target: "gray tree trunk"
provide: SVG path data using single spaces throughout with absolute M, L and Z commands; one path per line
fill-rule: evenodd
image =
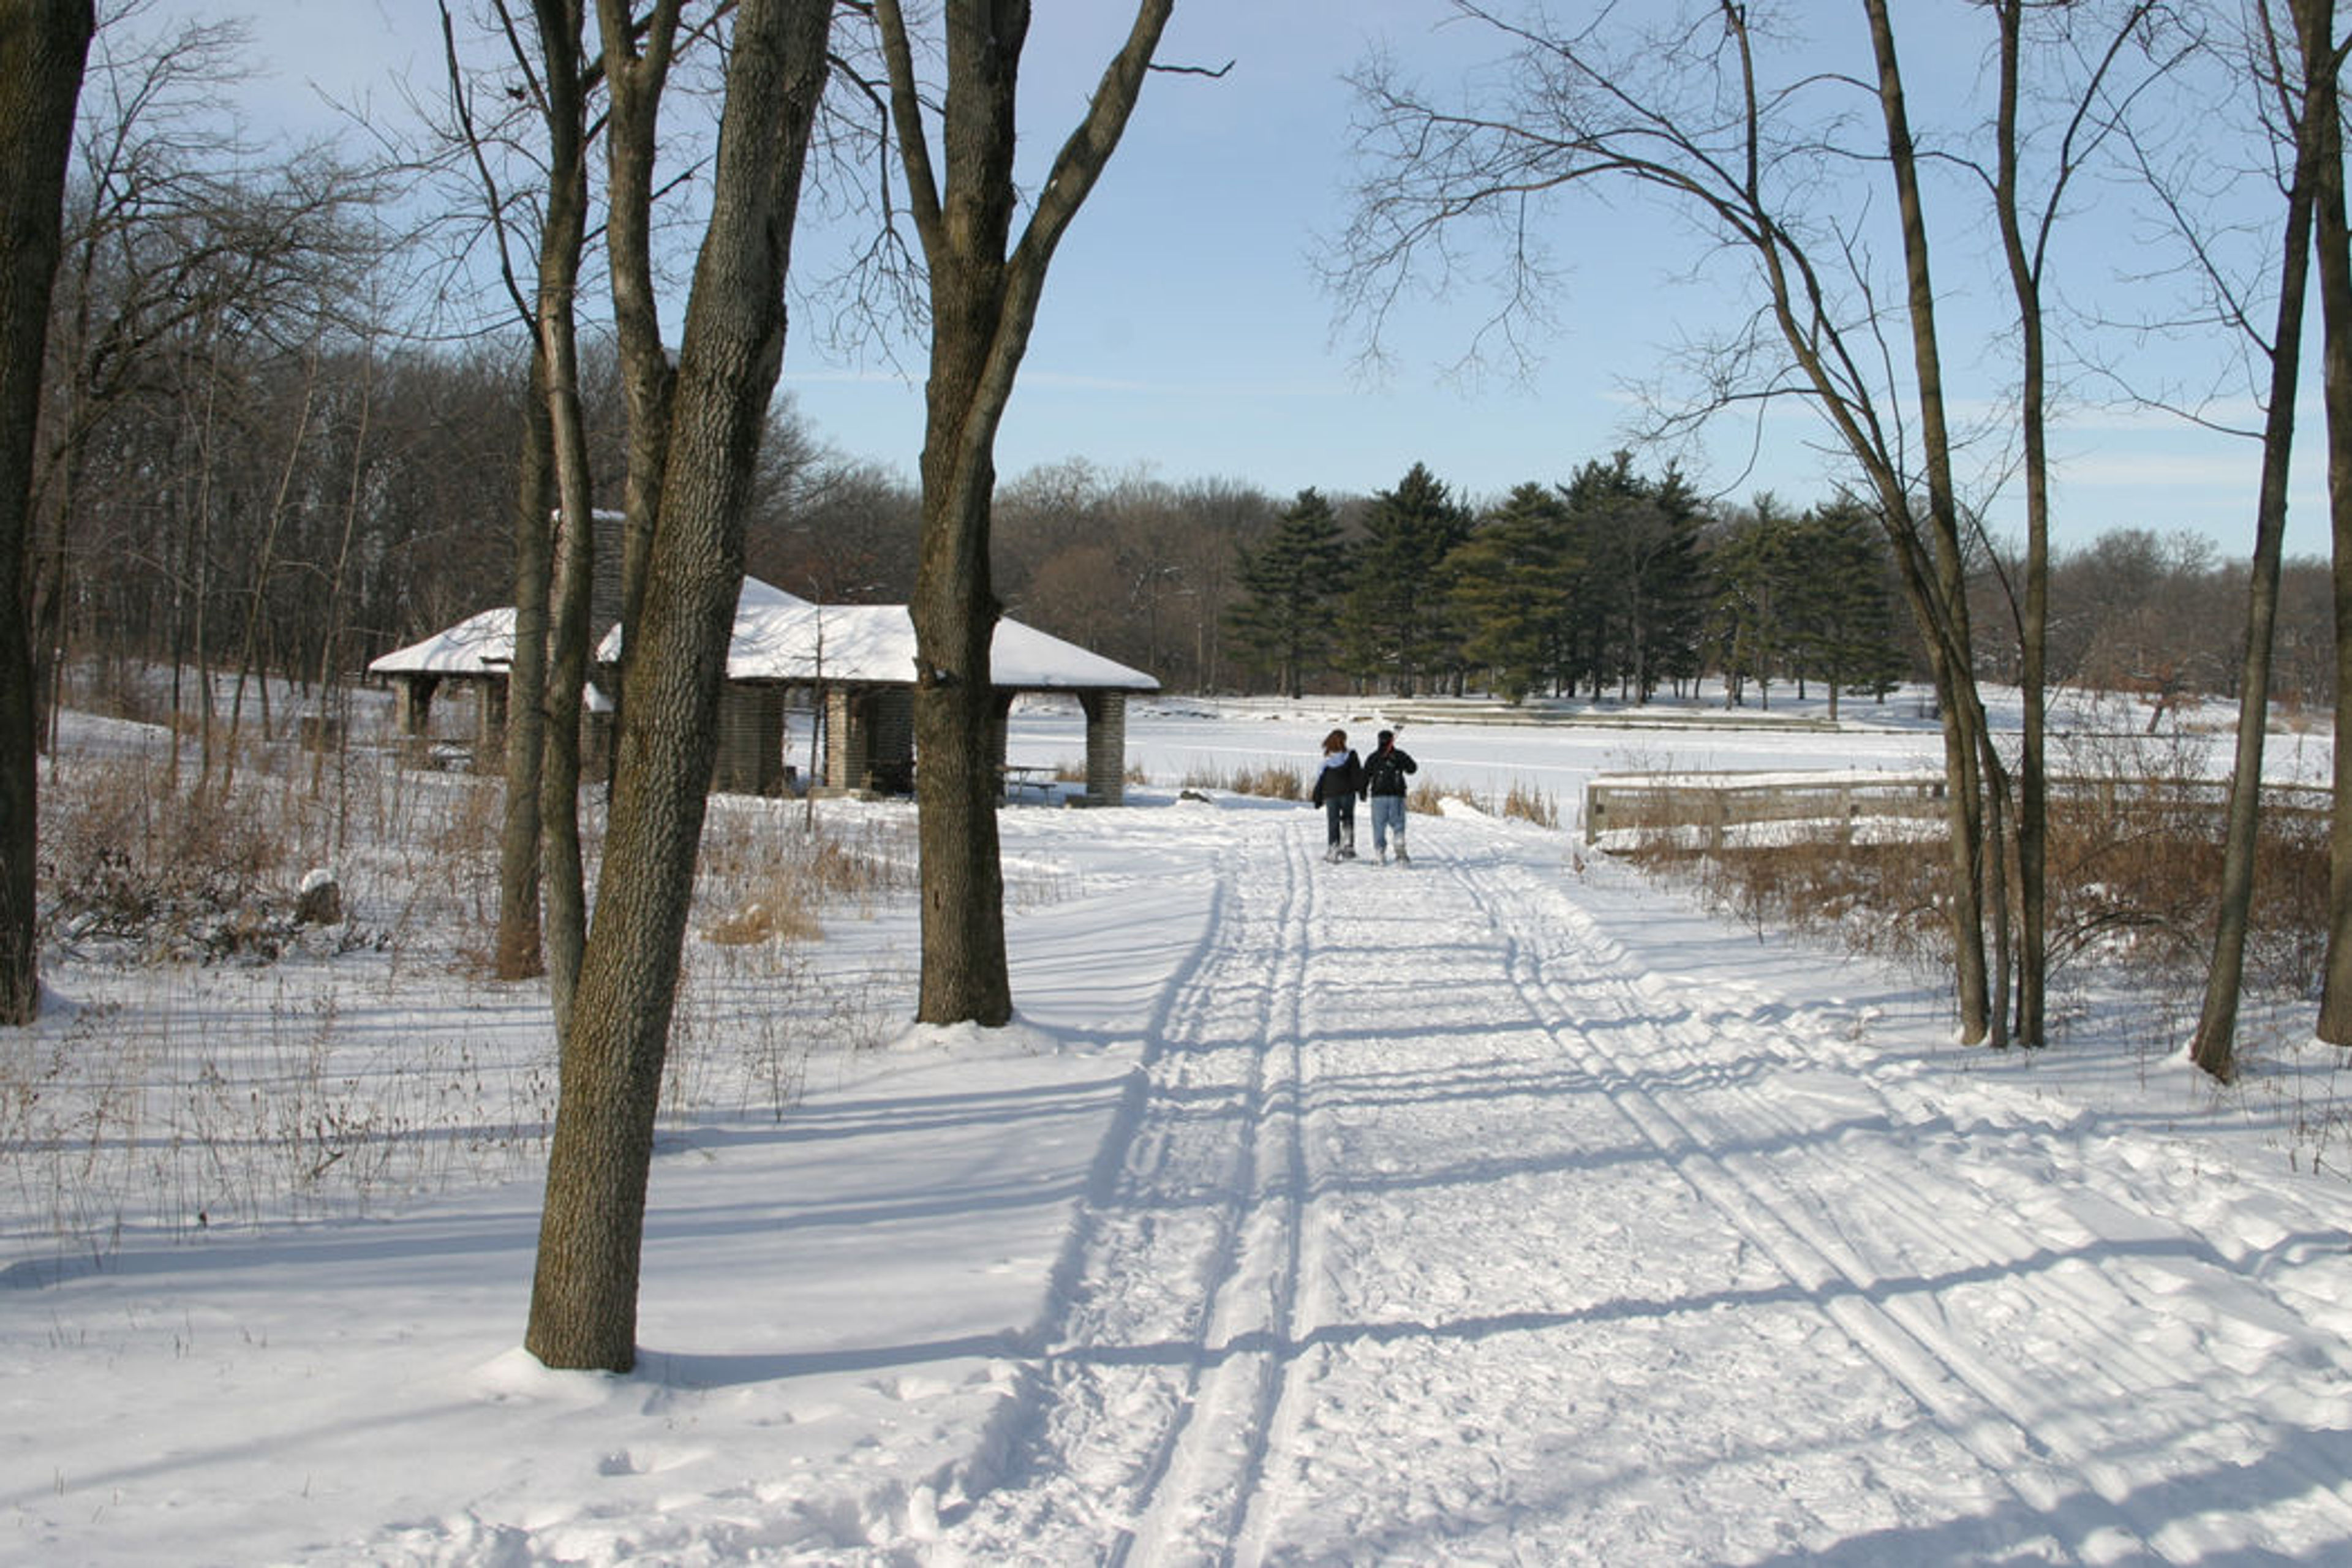
M 740 0 L 728 64 L 709 225 L 698 257 L 681 347 L 656 549 L 650 558 L 616 732 L 616 772 L 596 910 L 562 1049 L 562 1079 L 525 1347 L 549 1366 L 626 1371 L 634 1365 L 638 1276 L 653 1131 L 716 739 L 715 721 L 742 568 L 744 522 L 786 335 L 783 288 L 809 137 L 824 79 L 832 0 Z M 633 47 L 626 7 L 608 2 L 600 8 L 608 60 Z M 655 47 L 667 50 L 677 24 L 676 6 L 664 5 L 655 18 Z
M 585 95 L 581 56 L 583 16 L 580 0 L 534 0 L 542 55 L 551 152 L 549 201 L 541 238 L 539 288 L 534 310 L 534 347 L 545 363 L 548 428 L 560 519 L 555 529 L 549 608 L 540 799 L 547 949 L 551 992 L 559 1034 L 567 1027 L 586 939 L 587 908 L 578 811 L 583 702 L 588 668 L 594 526 L 579 382 L 574 303 L 588 209 Z
M 2018 177 L 2018 111 L 2023 0 L 2000 0 L 1995 9 L 2000 36 L 2000 77 L 1994 202 L 2006 264 L 2019 313 L 2021 353 L 2021 408 L 2027 524 L 2027 554 L 2020 637 L 2022 707 L 2018 816 L 2015 826 L 2019 874 L 2020 949 L 2018 955 L 2017 1038 L 2029 1047 L 2044 1043 L 2046 947 L 2046 647 L 2049 504 L 2046 405 L 2046 360 L 2038 255 L 2029 249 L 2021 213 Z
M 39 1009 L 36 881 L 37 795 L 36 677 L 24 591 L 31 537 L 35 452 L 51 289 L 59 256 L 64 182 L 76 108 L 95 16 L 90 0 L 20 0 L 0 11 L 0 1025 L 29 1024 Z
M 1976 692 L 1965 566 L 1952 475 L 1924 207 L 1886 0 L 1865 0 L 1878 71 L 1879 93 L 1904 240 L 1908 312 L 1920 407 L 1920 438 L 1928 489 L 1928 527 L 1937 624 L 1946 637 L 1947 677 L 1958 701 L 1946 703 L 1948 768 L 1953 780 L 1955 880 L 1975 889 L 1964 932 L 1956 910 L 1956 965 L 1962 1039 L 1971 1042 L 2000 1037 L 2004 1022 L 1991 1010 L 1981 928 L 1986 915 L 2000 922 L 2006 910 L 1980 901 L 1988 879 L 1982 773 L 1976 767 L 1984 742 L 1982 708 Z
M 2315 199 L 2316 268 L 2324 325 L 2323 346 L 2335 637 L 2335 734 L 2352 737 L 2352 221 L 2347 221 L 2340 108 L 2332 98 L 2318 124 Z M 2352 745 L 2337 744 L 2334 752 L 2328 931 L 2316 1036 L 2330 1044 L 2352 1047 Z
M 2271 367 L 2250 586 L 2234 763 L 2227 809 L 2223 861 L 2212 952 L 2203 1004 L 2189 1051 L 2197 1065 L 2222 1082 L 2234 1078 L 2234 1030 L 2242 985 L 2244 949 L 2250 920 L 2269 695 L 2303 320 L 2311 256 L 2321 128 L 2334 96 L 2336 75 L 2326 18 L 2333 0 L 2293 0 L 2302 81 L 2287 86 L 2296 96 L 2295 159 L 2282 248 L 2276 321 L 2270 345 Z
M 604 65 L 612 106 L 605 132 L 608 152 L 606 247 L 628 429 L 620 573 L 623 664 L 633 656 L 632 638 L 643 595 L 649 552 L 661 510 L 676 381 L 662 338 L 651 238 L 659 104 L 669 73 L 677 6 L 674 0 L 659 0 L 654 14 L 667 23 L 646 30 L 644 47 L 606 46 Z M 605 38 L 620 37 L 629 23 L 627 0 L 596 0 Z
M 892 114 L 929 279 L 932 326 L 922 479 L 922 532 L 911 614 L 919 640 L 915 710 L 922 893 L 919 1022 L 1005 1025 L 1013 1011 L 1004 943 L 991 727 L 990 648 L 1000 611 L 988 574 L 994 439 L 1031 334 L 1051 256 L 1114 151 L 1136 101 L 1174 0 L 1142 0 L 1127 39 L 1102 76 L 1084 119 L 1060 150 L 1025 230 L 1007 251 L 1022 195 L 1013 186 L 1018 72 L 1030 19 L 1029 0 L 949 0 L 944 8 L 947 73 L 938 165 L 932 156 L 907 26 L 898 0 L 878 0 L 874 7 L 890 74 Z
M 548 646 L 541 804 L 547 948 L 551 993 L 559 1032 L 566 1028 L 586 941 L 588 916 L 579 812 L 583 711 L 590 650 L 590 609 L 594 568 L 593 502 L 590 499 L 571 312 L 567 304 L 541 319 L 541 332 L 552 342 L 550 395 L 560 519 L 556 527 Z
M 500 838 L 499 910 L 494 946 L 494 970 L 499 978 L 515 981 L 544 973 L 541 910 L 541 800 L 551 563 L 550 514 L 554 502 L 544 350 L 534 341 L 524 414 L 524 437 L 518 467 L 514 521 L 514 647 L 509 668 L 509 695 L 505 744 L 505 792 Z
M 551 937 L 556 962 L 550 984 L 560 1030 L 570 1002 L 584 934 L 584 893 L 580 868 L 577 810 L 579 684 L 585 672 L 583 616 L 558 574 L 557 542 L 570 540 L 550 519 L 560 501 L 569 508 L 567 455 L 580 448 L 573 300 L 581 266 L 587 214 L 585 112 L 581 52 L 583 20 L 580 0 L 532 0 L 548 159 L 547 201 L 538 241 L 535 294 L 529 306 L 532 335 L 530 393 L 517 489 L 514 651 L 509 667 L 504 814 L 500 847 L 500 906 L 495 961 L 500 978 L 521 979 L 547 971 L 547 938 Z

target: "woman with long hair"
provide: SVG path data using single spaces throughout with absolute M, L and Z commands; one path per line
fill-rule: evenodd
M 1354 806 L 1363 789 L 1362 767 L 1357 753 L 1349 749 L 1345 730 L 1334 728 L 1325 738 L 1319 770 L 1311 793 L 1312 801 L 1326 809 L 1328 839 L 1326 859 L 1334 862 L 1355 858 L 1354 832 Z

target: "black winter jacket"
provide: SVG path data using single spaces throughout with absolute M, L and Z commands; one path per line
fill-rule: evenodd
M 1311 793 L 1311 802 L 1320 806 L 1328 799 L 1338 798 L 1342 795 L 1360 796 L 1364 794 L 1363 766 L 1356 752 L 1350 749 L 1343 762 L 1334 766 L 1319 766 Z
M 1402 796 L 1409 793 L 1404 776 L 1417 771 L 1417 763 L 1410 754 L 1392 745 L 1374 752 L 1363 765 L 1364 792 L 1374 796 Z

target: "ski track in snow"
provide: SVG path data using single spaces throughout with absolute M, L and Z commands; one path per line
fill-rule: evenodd
M 1969 1125 L 1845 1038 L 1852 1024 L 1721 980 L 1645 969 L 1596 929 L 1569 873 L 1534 869 L 1488 823 L 1452 819 L 1414 835 L 1429 857 L 1410 871 L 1315 863 L 1319 826 L 1271 816 L 1237 833 L 1222 864 L 1209 942 L 1164 1001 L 1147 1079 L 1078 1222 L 1076 1258 L 1014 1452 L 993 1487 L 946 1518 L 928 1559 L 1155 1564 L 1365 1562 L 2162 1563 L 2324 1556 L 2352 1538 L 2352 1357 L 2305 1302 L 2288 1303 L 2199 1234 L 2102 1195 L 2110 1164 L 2133 1151 L 2082 1144 L 2079 1166 L 2050 1169 L 2051 1139 L 2002 1133 L 2047 1111 L 1983 1093 Z M 2225 1477 L 2259 1460 L 2269 1491 L 2224 1516 L 2181 1508 L 2168 1476 Z

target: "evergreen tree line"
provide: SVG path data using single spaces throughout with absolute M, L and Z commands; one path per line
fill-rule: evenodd
M 1302 489 L 1259 542 L 1243 549 L 1229 626 L 1263 682 L 1293 696 L 1334 683 L 1404 696 L 1490 691 L 1512 701 L 1582 694 L 1639 702 L 1718 676 L 1733 701 L 1769 705 L 1774 687 L 1885 694 L 1913 664 L 1883 530 L 1859 504 L 1842 500 L 1794 514 L 1766 495 L 1746 509 L 1711 508 L 1675 468 L 1647 476 L 1622 452 L 1581 465 L 1564 484 L 1523 483 L 1483 511 L 1461 502 L 1421 464 L 1360 510 L 1352 529 L 1316 489 Z

